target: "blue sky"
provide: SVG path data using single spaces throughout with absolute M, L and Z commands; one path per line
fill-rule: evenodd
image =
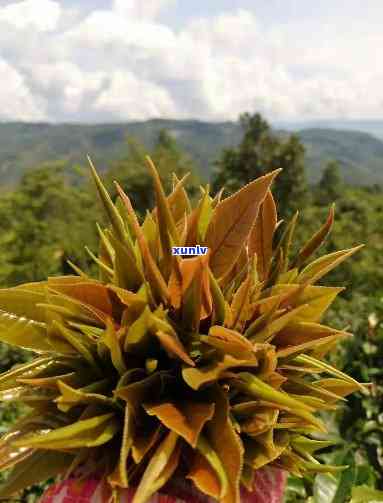
M 303 0 L 4 0 L 0 4 L 0 120 L 97 121 L 142 120 L 153 117 L 194 118 L 213 120 L 234 120 L 244 111 L 260 111 L 271 121 L 293 121 L 327 119 L 383 119 L 383 70 L 381 60 L 383 13 L 383 2 L 379 0 L 322 0 L 318 2 Z

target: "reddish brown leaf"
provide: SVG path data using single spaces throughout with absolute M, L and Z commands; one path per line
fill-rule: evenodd
M 277 213 L 275 203 L 271 191 L 269 190 L 260 209 L 256 220 L 252 228 L 249 238 L 249 255 L 250 257 L 255 254 L 257 255 L 257 270 L 261 281 L 266 279 L 270 270 L 271 260 L 273 253 L 273 238 L 277 222 Z
M 207 231 L 207 245 L 211 251 L 211 258 L 210 265 L 213 272 L 216 277 L 220 277 L 227 273 L 228 269 L 236 261 L 249 234 L 260 207 L 273 180 L 279 171 L 279 169 L 252 182 L 233 195 L 220 202 L 215 209 Z
M 144 405 L 145 410 L 150 415 L 154 415 L 169 429 L 175 432 L 182 437 L 194 448 L 196 447 L 199 435 L 205 423 L 213 417 L 214 411 L 214 404 L 188 401 L 182 402 L 167 402 L 155 405 Z

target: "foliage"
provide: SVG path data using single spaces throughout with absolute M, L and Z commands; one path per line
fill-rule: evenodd
M 79 245 L 82 239 L 87 239 L 91 246 L 95 243 L 96 233 L 88 222 L 98 212 L 93 199 L 87 192 L 66 182 L 65 165 L 61 163 L 47 165 L 27 173 L 22 179 L 17 191 L 8 193 L 2 198 L 0 206 L 0 219 L 2 259 L 0 270 L 1 284 L 13 285 L 26 281 L 42 280 L 48 274 L 56 274 L 64 271 L 66 259 L 71 259 L 85 266 L 85 255 Z
M 376 478 L 370 466 L 367 463 L 359 461 L 351 448 L 344 445 L 343 447 L 335 451 L 321 456 L 329 463 L 347 465 L 346 469 L 336 474 L 318 474 L 310 480 L 291 477 L 288 482 L 288 486 L 285 495 L 285 503 L 343 503 L 347 502 L 354 503 L 380 503 L 383 499 L 383 492 L 373 488 Z
M 303 160 L 304 156 L 304 147 L 296 136 L 292 135 L 287 139 L 280 139 L 271 129 L 267 122 L 258 114 L 253 115 L 245 114 L 241 117 L 241 125 L 244 131 L 244 135 L 242 141 L 238 147 L 224 150 L 220 160 L 218 161 L 212 186 L 217 190 L 223 186 L 231 193 L 237 190 L 244 183 L 248 183 L 256 177 L 261 176 L 273 169 L 280 168 L 283 169 L 276 182 L 274 192 L 279 204 L 280 215 L 284 218 L 290 216 L 305 203 L 307 192 Z
M 366 460 L 377 475 L 383 473 L 383 300 L 378 297 L 374 302 L 370 301 L 368 305 L 370 312 L 367 325 L 359 328 L 354 338 L 343 345 L 342 350 L 337 357 L 337 363 L 354 376 L 364 382 L 370 383 L 371 388 L 370 393 L 358 393 L 350 398 L 339 420 L 339 427 L 349 445 L 353 445 L 361 457 Z M 379 487 L 383 490 L 383 480 L 379 479 Z
M 85 472 L 102 471 L 114 491 L 138 483 L 134 503 L 144 502 L 168 481 L 180 476 L 189 478 L 199 490 L 223 502 L 239 502 L 239 483 L 251 490 L 254 471 L 266 465 L 281 467 L 296 475 L 319 472 L 338 472 L 341 467 L 319 462 L 313 455 L 331 443 L 314 437 L 327 429 L 314 412 L 333 410 L 337 401 L 363 386 L 322 359 L 347 333 L 321 324 L 320 319 L 342 288 L 315 286 L 322 277 L 354 253 L 358 248 L 338 251 L 308 262 L 332 227 L 333 214 L 294 256 L 289 252 L 296 219 L 287 224 L 279 244 L 273 240 L 278 218 L 270 187 L 277 171 L 257 179 L 227 199 L 213 199 L 205 189 L 193 210 L 182 182 L 175 181 L 171 194 L 167 197 L 151 159 L 147 163 L 155 187 L 156 207 L 140 225 L 127 194 L 117 185 L 119 203 L 114 205 L 93 167 L 92 173 L 110 224 L 100 232 L 100 250 L 98 256 L 91 254 L 100 271 L 98 281 L 79 271 L 80 276 L 63 276 L 0 291 L 1 341 L 37 352 L 35 359 L 0 376 L 0 394 L 3 401 L 20 401 L 32 410 L 2 438 L 0 469 L 14 468 L 0 492 L 3 498 L 57 474 L 74 472 L 80 465 Z M 171 246 L 192 246 L 197 242 L 209 248 L 208 255 L 189 259 L 172 255 Z
M 325 205 L 329 204 L 337 200 L 341 197 L 344 190 L 344 186 L 342 178 L 340 171 L 339 163 L 335 161 L 330 161 L 327 165 L 324 171 L 320 180 L 317 192 L 318 192 L 319 200 L 320 204 Z
M 239 122 L 212 123 L 194 120 L 166 120 L 159 119 L 121 124 L 100 124 L 94 125 L 31 123 L 0 123 L 0 163 L 1 167 L 0 180 L 1 185 L 15 185 L 27 170 L 58 159 L 63 160 L 69 166 L 84 163 L 86 152 L 92 153 L 92 157 L 103 171 L 110 167 L 112 162 L 126 158 L 126 136 L 133 137 L 145 146 L 145 152 L 151 151 L 156 143 L 161 130 L 168 130 L 180 146 L 192 159 L 199 168 L 200 175 L 206 180 L 211 177 L 213 164 L 220 156 L 222 150 L 238 146 L 243 136 L 243 131 Z M 317 184 L 328 161 L 337 160 L 340 164 L 342 175 L 346 182 L 353 185 L 371 185 L 383 182 L 383 173 L 381 167 L 381 160 L 383 156 L 383 142 L 373 135 L 356 131 L 345 131 L 340 124 L 338 130 L 322 128 L 299 130 L 297 134 L 306 151 L 305 161 L 306 175 L 310 184 Z M 285 137 L 287 133 L 283 131 L 277 131 L 278 136 Z M 360 128 L 367 127 L 364 123 Z

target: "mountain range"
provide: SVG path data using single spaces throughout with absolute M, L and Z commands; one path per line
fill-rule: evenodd
M 214 163 L 223 148 L 237 146 L 241 139 L 242 132 L 238 122 L 206 122 L 195 120 L 172 120 L 154 119 L 149 121 L 112 124 L 93 124 L 5 123 L 0 123 L 0 185 L 5 186 L 14 184 L 26 170 L 48 161 L 65 160 L 71 163 L 85 163 L 86 154 L 90 154 L 102 171 L 111 161 L 127 156 L 126 136 L 130 135 L 138 139 L 149 149 L 153 146 L 160 130 L 165 129 L 175 138 L 180 146 L 195 160 L 204 178 L 209 178 Z M 338 160 L 345 181 L 355 185 L 383 184 L 383 122 L 359 123 L 363 131 L 355 130 L 359 125 L 339 122 L 328 123 L 284 123 L 275 125 L 276 133 L 283 134 L 294 131 L 300 138 L 306 149 L 306 163 L 309 182 L 314 183 L 318 181 L 327 162 L 331 160 Z

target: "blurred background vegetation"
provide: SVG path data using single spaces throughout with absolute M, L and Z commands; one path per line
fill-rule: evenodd
M 83 158 L 95 146 L 97 164 L 113 194 L 113 180 L 117 179 L 132 199 L 135 207 L 141 215 L 154 204 L 150 179 L 144 167 L 144 155 L 150 154 L 157 166 L 165 183 L 171 183 L 172 171 L 180 177 L 190 171 L 189 189 L 192 196 L 197 193 L 200 184 L 210 183 L 214 192 L 224 185 L 227 194 L 253 179 L 273 169 L 284 168 L 275 184 L 274 193 L 279 204 L 280 218 L 290 219 L 299 208 L 298 246 L 314 232 L 325 219 L 331 202 L 336 202 L 336 220 L 333 231 L 321 253 L 365 243 L 365 248 L 326 279 L 326 284 L 343 285 L 347 287 L 326 318 L 334 326 L 354 333 L 354 337 L 339 346 L 339 351 L 331 356 L 333 362 L 360 381 L 371 383 L 371 394 L 355 394 L 331 417 L 325 418 L 337 446 L 324 452 L 323 457 L 333 463 L 349 465 L 338 477 L 319 475 L 311 479 L 290 479 L 286 499 L 288 503 L 299 502 L 330 503 L 383 501 L 376 491 L 383 489 L 383 187 L 383 142 L 381 153 L 364 139 L 366 152 L 347 142 L 339 132 L 306 132 L 305 137 L 273 131 L 260 115 L 244 114 L 233 130 L 227 125 L 214 135 L 207 126 L 197 134 L 189 127 L 189 142 L 194 148 L 187 153 L 172 131 L 165 130 L 163 121 L 150 121 L 145 135 L 123 137 L 123 131 L 116 126 L 86 128 L 73 135 L 73 152 L 68 156 L 57 130 L 41 125 L 13 125 L 14 133 L 25 139 L 40 136 L 41 148 L 33 151 L 27 162 L 25 152 L 17 152 L 15 137 L 0 135 L 0 152 L 6 144 L 9 159 L 20 167 L 24 161 L 29 167 L 11 173 L 7 167 L 0 202 L 0 286 L 11 286 L 25 282 L 44 280 L 45 276 L 70 273 L 69 259 L 83 269 L 91 268 L 91 262 L 84 249 L 85 243 L 95 252 L 97 247 L 96 224 L 104 219 Z M 0 344 L 0 372 L 28 358 L 28 354 Z M 5 431 L 20 413 L 18 404 L 0 405 L 0 431 Z M 32 503 L 41 493 L 44 487 L 36 487 L 24 493 L 22 501 Z M 354 158 L 345 170 L 347 156 Z M 366 162 L 370 148 L 374 154 Z M 359 133 L 347 133 L 359 138 Z M 318 136 L 323 139 L 318 148 Z M 231 143 L 226 137 L 232 133 Z

